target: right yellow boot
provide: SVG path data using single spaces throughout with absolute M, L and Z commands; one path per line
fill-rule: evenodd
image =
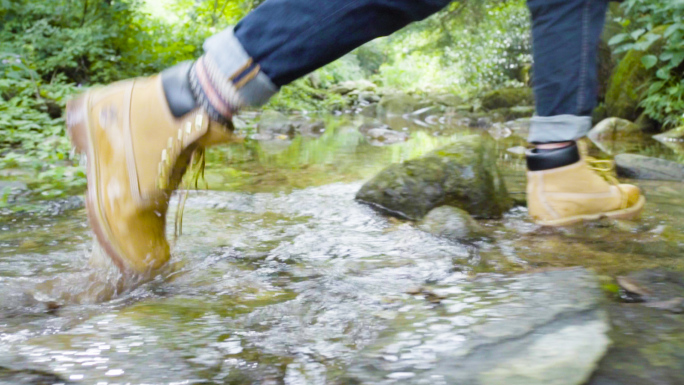
M 571 146 L 555 150 L 540 151 L 534 150 L 527 153 L 528 171 L 527 195 L 529 215 L 538 224 L 546 226 L 563 226 L 585 221 L 591 221 L 603 218 L 622 219 L 632 219 L 638 217 L 645 205 L 645 198 L 636 186 L 625 184 L 614 185 L 609 183 L 591 169 L 580 155 L 576 143 Z

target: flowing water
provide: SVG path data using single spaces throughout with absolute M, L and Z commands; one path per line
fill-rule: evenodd
M 353 199 L 363 182 L 391 163 L 414 158 L 459 138 L 466 129 L 443 124 L 394 120 L 391 127 L 411 134 L 408 141 L 386 146 L 372 146 L 357 129 L 362 118 L 325 116 L 325 132 L 213 150 L 206 178 L 211 190 L 192 192 L 185 209 L 183 235 L 175 242 L 172 269 L 155 280 L 112 296 L 116 273 L 103 268 L 94 273 L 88 261 L 93 245 L 84 209 L 68 210 L 58 215 L 10 215 L 0 219 L 0 380 L 11 378 L 8 383 L 163 384 L 324 384 L 341 382 L 347 368 L 365 347 L 374 344 L 400 314 L 418 306 L 424 323 L 439 316 L 428 297 L 416 296 L 411 288 L 437 285 L 458 291 L 476 274 L 513 272 L 552 267 L 585 266 L 597 272 L 609 293 L 613 277 L 639 269 L 659 267 L 684 272 L 683 201 L 680 182 L 639 182 L 650 201 L 641 221 L 600 223 L 557 230 L 542 229 L 529 222 L 523 205 L 513 209 L 502 219 L 481 222 L 489 237 L 464 244 L 441 239 L 418 230 L 412 223 L 384 217 Z M 524 170 L 522 156 L 508 149 L 525 144 L 521 137 L 493 134 L 499 137 L 500 162 L 512 194 L 524 202 Z M 478 303 L 504 302 L 515 292 L 515 284 L 486 292 L 460 294 L 461 308 L 477 307 Z M 678 155 L 652 142 L 643 152 L 674 158 Z M 434 328 L 456 344 L 466 338 L 458 332 L 449 333 L 435 323 Z M 461 320 L 469 324 L 483 316 L 475 312 Z

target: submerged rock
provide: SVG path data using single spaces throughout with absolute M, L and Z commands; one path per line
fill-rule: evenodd
M 1 194 L 6 191 L 7 191 L 11 193 L 15 193 L 24 191 L 28 190 L 28 188 L 26 184 L 22 182 L 16 181 L 1 181 L 0 179 L 0 194 Z
M 478 117 L 480 118 L 469 120 L 468 122 L 468 126 L 472 128 L 482 128 L 486 129 L 492 127 L 493 123 L 491 118 L 487 117 Z
M 349 375 L 356 383 L 391 384 L 401 377 L 408 384 L 529 385 L 581 385 L 588 379 L 611 343 L 606 335 L 610 328 L 604 311 L 600 309 L 602 294 L 594 275 L 581 268 L 551 271 L 508 278 L 492 276 L 481 277 L 455 291 L 452 287 L 432 290 L 441 297 L 442 315 L 438 317 L 432 316 L 425 309 L 435 305 L 415 306 L 399 315 L 378 342 L 365 350 L 349 370 Z
M 517 135 L 522 137 L 526 137 L 529 135 L 529 131 L 531 124 L 531 118 L 521 118 L 515 120 L 509 121 L 504 123 L 504 125 L 513 131 Z
M 651 180 L 659 180 L 684 181 L 684 165 L 674 162 L 662 159 L 632 154 L 620 154 L 615 157 L 615 161 L 618 175 L 629 178 Z
M 355 91 L 363 92 L 364 91 L 377 91 L 377 86 L 373 83 L 367 80 L 351 80 L 349 81 L 345 81 L 331 88 L 331 92 L 336 94 L 345 95 Z
M 613 341 L 611 348 L 588 385 L 641 385 L 684 384 L 684 341 L 682 337 L 684 330 L 684 287 L 684 274 L 675 272 L 655 269 L 635 272 L 619 279 L 622 290 L 621 296 L 630 303 L 611 303 L 607 308 L 613 328 L 609 335 Z
M 684 152 L 684 126 L 676 128 L 661 134 L 655 135 L 653 138 L 679 153 Z
M 487 110 L 492 110 L 504 108 L 509 108 L 519 106 L 528 106 L 534 104 L 534 97 L 532 89 L 528 88 L 506 88 L 489 92 L 482 97 L 482 107 Z
M 284 115 L 275 111 L 264 111 L 257 126 L 259 135 L 293 135 L 295 131 L 295 128 L 292 122 Z
M 72 382 L 66 381 L 55 374 L 45 372 L 37 370 L 27 369 L 14 369 L 0 366 L 0 384 L 24 385 L 49 384 L 73 384 Z
M 416 220 L 420 219 L 437 206 L 448 205 L 460 208 L 477 218 L 498 218 L 513 205 L 496 164 L 496 153 L 493 147 L 493 141 L 489 136 L 469 135 L 444 148 L 434 151 L 423 157 L 390 166 L 364 185 L 355 198 L 394 215 Z
M 603 151 L 609 154 L 632 152 L 638 150 L 648 138 L 644 134 L 643 130 L 637 125 L 627 120 L 618 118 L 607 118 L 598 123 L 588 134 L 588 138 L 598 147 Z
M 433 102 L 444 106 L 451 107 L 456 107 L 461 106 L 465 103 L 463 99 L 457 95 L 450 93 L 441 93 L 439 94 L 433 94 L 428 96 L 428 99 Z
M 405 132 L 396 131 L 386 128 L 378 127 L 380 128 L 373 128 L 367 131 L 367 135 L 370 140 L 371 145 L 378 146 L 384 146 L 404 142 L 408 140 L 408 136 Z
M 326 124 L 322 121 L 313 121 L 301 120 L 293 123 L 295 130 L 300 134 L 304 136 L 311 137 L 320 137 L 324 133 L 326 129 Z
M 441 206 L 430 211 L 424 219 L 417 226 L 422 230 L 441 237 L 456 240 L 462 240 L 479 236 L 483 232 L 478 223 L 465 211 L 455 207 L 447 206 Z

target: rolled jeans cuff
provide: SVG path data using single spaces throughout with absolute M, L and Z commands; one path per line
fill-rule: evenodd
M 278 92 L 278 88 L 267 75 L 263 73 L 259 64 L 254 62 L 235 35 L 233 28 L 229 28 L 205 40 L 204 46 L 205 54 L 225 80 L 222 84 L 216 84 L 217 89 L 223 87 L 225 83 L 235 88 L 240 105 L 239 107 L 245 106 L 256 107 L 264 105 L 274 94 Z
M 592 122 L 591 117 L 585 116 L 563 115 L 545 117 L 535 116 L 531 119 L 530 131 L 528 141 L 529 143 L 547 143 L 573 141 L 580 139 L 587 135 L 592 126 Z

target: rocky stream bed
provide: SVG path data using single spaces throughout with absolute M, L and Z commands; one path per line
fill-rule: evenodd
M 650 172 L 652 177 L 637 181 L 650 201 L 641 221 L 606 221 L 559 229 L 540 228 L 526 219 L 523 150 L 527 120 L 500 121 L 463 115 L 443 106 L 420 106 L 406 111 L 385 103 L 381 113 L 331 116 L 264 116 L 250 142 L 212 151 L 206 177 L 210 191 L 192 191 L 186 206 L 183 235 L 175 243 L 172 268 L 153 281 L 113 296 L 115 271 L 91 269 L 92 239 L 79 197 L 46 204 L 42 210 L 0 215 L 0 384 L 271 384 L 674 385 L 684 383 L 684 205 L 680 163 L 662 163 L 681 160 L 677 149 L 649 138 L 632 147 L 628 138 L 602 136 L 591 152 L 599 156 L 627 146 L 632 154 L 661 157 L 662 161 L 623 160 L 623 169 Z M 239 120 L 245 126 L 255 125 L 260 116 L 245 113 Z

